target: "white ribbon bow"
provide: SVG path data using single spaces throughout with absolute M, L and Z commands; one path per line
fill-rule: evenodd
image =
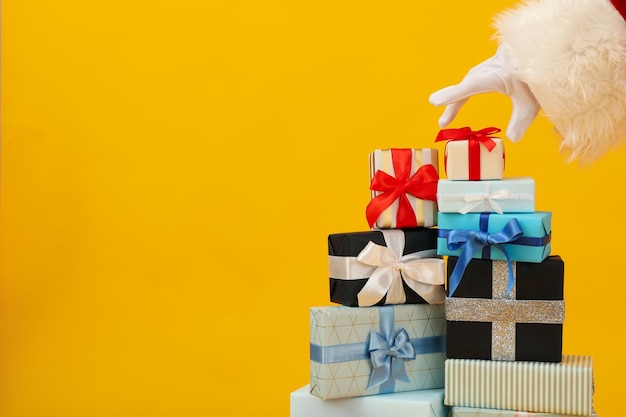
M 370 241 L 356 259 L 360 262 L 377 267 L 357 296 L 360 306 L 371 306 L 377 303 L 386 295 L 385 304 L 403 304 L 406 300 L 406 295 L 402 283 L 403 281 L 426 301 L 430 304 L 442 304 L 445 299 L 445 293 L 443 288 L 444 266 L 443 260 L 438 258 L 422 258 L 413 254 L 398 257 L 396 252 L 389 247 L 381 246 Z
M 496 200 L 506 200 L 511 199 L 511 192 L 507 189 L 503 189 L 492 193 L 487 192 L 485 193 L 477 193 L 464 195 L 464 201 L 468 203 L 458 211 L 462 214 L 466 214 L 468 213 L 482 204 L 486 204 L 490 209 L 499 214 L 503 214 L 503 210 Z

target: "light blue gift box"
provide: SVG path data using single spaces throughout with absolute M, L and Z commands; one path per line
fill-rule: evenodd
M 450 417 L 572 417 L 572 415 L 545 413 L 533 413 L 505 410 L 467 407 L 450 407 Z M 595 412 L 587 417 L 598 417 Z
M 437 195 L 438 208 L 440 212 L 457 213 L 465 214 L 486 212 L 499 213 L 531 213 L 535 211 L 535 181 L 529 177 L 521 177 L 517 178 L 507 178 L 500 180 L 466 181 L 439 179 Z
M 395 393 L 371 396 L 328 400 L 324 400 L 310 394 L 310 384 L 290 393 L 290 417 L 419 417 L 448 417 L 448 407 L 444 405 L 444 389 L 435 389 Z
M 310 393 L 324 400 L 440 388 L 444 387 L 445 347 L 445 310 L 443 305 L 411 304 L 364 307 L 331 306 L 310 308 Z
M 480 213 L 470 213 L 466 214 L 454 213 L 439 213 L 439 222 L 437 249 L 437 255 L 460 256 L 465 244 L 458 244 L 456 248 L 450 248 L 449 244 L 454 241 L 457 235 L 466 235 L 467 242 L 480 240 L 482 244 L 496 236 L 506 235 L 513 222 L 520 227 L 522 234 L 506 243 L 481 245 L 479 250 L 472 254 L 473 258 L 481 259 L 504 260 L 540 263 L 551 254 L 551 212 L 536 212 L 534 213 L 506 213 L 502 214 Z M 508 260 L 502 249 L 509 255 Z

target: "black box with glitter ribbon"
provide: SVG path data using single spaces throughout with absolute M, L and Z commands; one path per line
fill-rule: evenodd
M 561 362 L 562 354 L 562 327 L 564 319 L 563 285 L 564 279 L 564 261 L 558 256 L 550 256 L 541 263 L 472 259 L 467 265 L 459 282 L 451 283 L 450 278 L 459 258 L 450 256 L 447 263 L 448 287 L 454 289 L 446 299 L 447 341 L 447 358 L 513 361 Z
M 378 306 L 386 304 L 443 304 L 445 297 L 444 285 L 445 277 L 444 261 L 436 255 L 437 239 L 437 228 L 412 228 L 410 229 L 385 229 L 357 232 L 332 234 L 328 236 L 329 271 L 330 281 L 330 298 L 332 302 L 353 307 Z

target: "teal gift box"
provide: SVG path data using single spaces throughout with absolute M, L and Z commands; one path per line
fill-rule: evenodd
M 437 249 L 437 254 L 481 259 L 504 260 L 540 263 L 550 255 L 551 247 L 551 212 L 536 212 L 532 213 L 506 213 L 502 214 L 484 213 L 439 213 L 439 223 Z

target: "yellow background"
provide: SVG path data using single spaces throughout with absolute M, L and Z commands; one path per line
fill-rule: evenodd
M 443 147 L 433 143 L 441 110 L 428 105 L 429 93 L 460 80 L 468 69 L 495 52 L 491 16 L 515 2 L 431 1 L 249 1 L 5 0 L 2 4 L 2 150 L 0 238 L 0 415 L 9 417 L 102 416 L 288 416 L 289 393 L 308 382 L 308 307 L 328 304 L 327 234 L 367 229 L 364 211 L 369 198 L 367 153 L 378 147 Z M 623 200 L 624 147 L 586 168 L 565 164 L 549 122 L 541 115 L 518 145 L 507 141 L 507 176 L 530 175 L 537 181 L 537 208 L 553 211 L 553 251 L 566 261 L 564 352 L 595 357 L 596 407 L 600 416 L 623 415 L 624 331 Z M 489 93 L 470 100 L 453 126 L 506 126 L 511 109 L 508 98 Z

